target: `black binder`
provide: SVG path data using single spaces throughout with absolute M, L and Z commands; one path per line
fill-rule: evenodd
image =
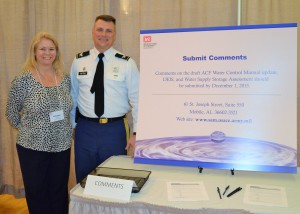
M 92 171 L 89 175 L 93 175 L 107 177 L 122 179 L 130 180 L 134 181 L 132 189 L 133 194 L 134 193 L 138 193 L 142 188 L 146 182 L 149 178 L 151 171 L 143 170 L 128 169 L 120 168 L 101 167 L 97 167 L 96 169 Z M 80 183 L 80 185 L 84 188 L 86 183 L 87 175 Z

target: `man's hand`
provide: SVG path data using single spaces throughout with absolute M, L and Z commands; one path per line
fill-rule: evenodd
M 127 150 L 127 154 L 131 156 L 133 159 L 134 155 L 134 152 L 136 139 L 136 135 L 131 135 L 128 141 L 125 149 Z

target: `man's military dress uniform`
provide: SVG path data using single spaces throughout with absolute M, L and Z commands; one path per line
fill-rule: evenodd
M 95 48 L 91 50 L 77 54 L 73 61 L 70 74 L 72 83 L 71 94 L 73 101 L 73 107 L 71 114 L 73 128 L 76 127 L 75 136 L 75 163 L 77 182 L 81 181 L 85 176 L 105 160 L 113 155 L 124 155 L 128 152 L 125 149 L 129 134 L 128 123 L 125 117 L 127 113 L 131 111 L 133 120 L 133 132 L 136 132 L 138 105 L 139 79 L 139 72 L 134 60 L 111 48 L 104 52 L 103 62 L 104 64 L 104 113 L 100 118 L 95 114 L 94 107 L 95 93 L 90 92 L 99 59 L 98 58 L 99 51 Z

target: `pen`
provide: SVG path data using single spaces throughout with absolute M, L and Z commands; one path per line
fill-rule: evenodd
M 219 187 L 217 187 L 217 191 L 219 195 L 220 199 L 222 199 Z
M 225 194 L 229 188 L 230 186 L 229 184 L 225 189 L 223 193 L 224 196 Z
M 238 192 L 243 188 L 239 187 L 237 188 L 227 195 L 227 197 L 229 197 Z

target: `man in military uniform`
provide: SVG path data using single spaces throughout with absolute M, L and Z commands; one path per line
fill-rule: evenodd
M 116 38 L 116 19 L 108 14 L 96 17 L 92 31 L 92 35 L 94 43 L 94 49 L 77 54 L 72 64 L 71 71 L 71 81 L 72 85 L 71 94 L 73 101 L 73 109 L 71 113 L 73 127 L 75 132 L 75 165 L 77 182 L 80 182 L 90 172 L 105 160 L 113 155 L 123 155 L 128 154 L 133 156 L 135 141 L 135 136 L 137 124 L 138 106 L 139 78 L 139 72 L 134 60 L 127 56 L 119 52 L 112 47 Z M 126 114 L 131 111 L 133 120 L 133 131 L 130 137 Z M 101 98 L 97 98 L 96 94 L 102 94 L 93 88 L 99 83 L 103 82 L 104 94 Z M 102 67 L 104 74 L 98 75 L 98 63 L 102 59 L 103 62 Z M 100 81 L 95 77 L 101 75 Z M 100 113 L 97 111 L 102 108 Z M 97 107 L 98 104 L 103 107 Z

